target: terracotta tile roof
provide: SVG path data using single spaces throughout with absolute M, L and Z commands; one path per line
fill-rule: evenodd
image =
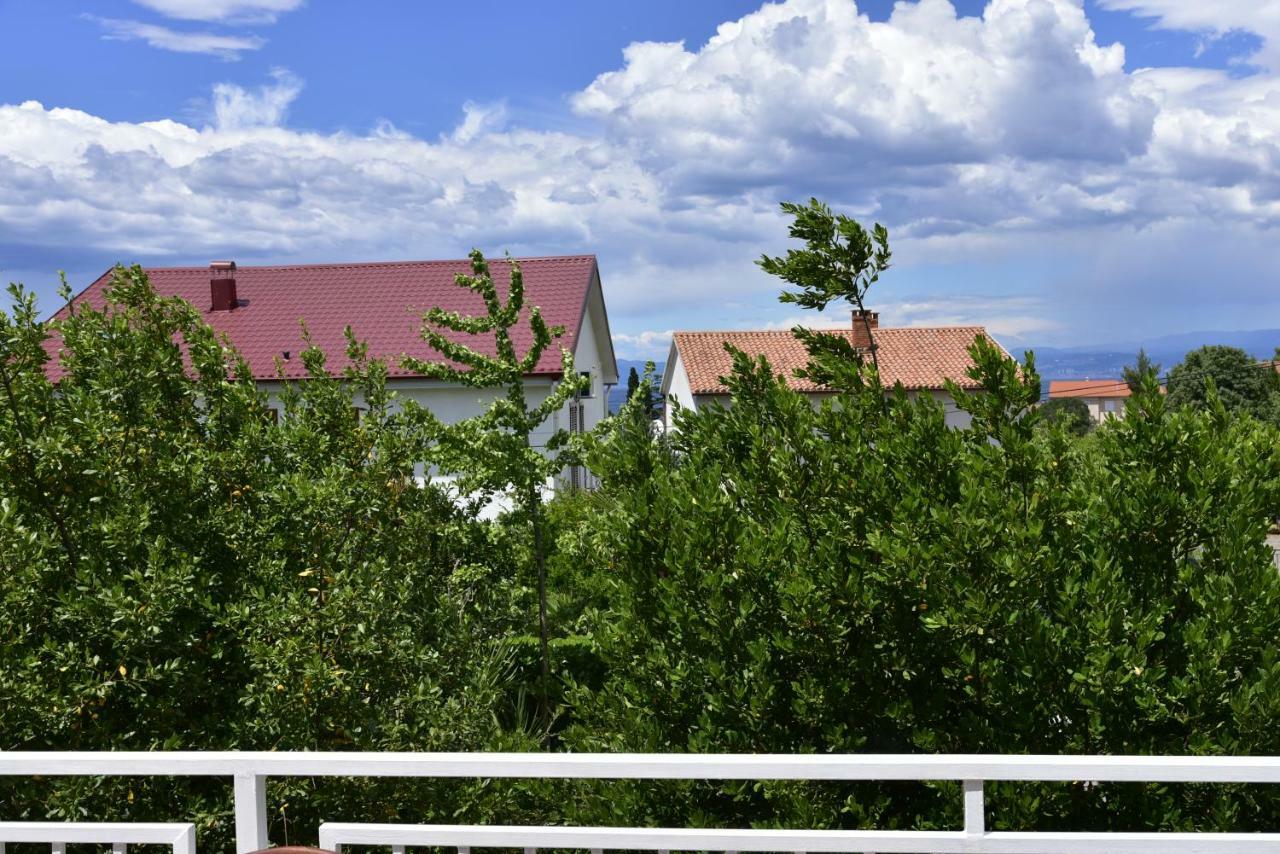
M 1109 379 L 1104 378 L 1091 380 L 1052 380 L 1049 384 L 1049 398 L 1128 398 L 1131 394 L 1131 390 L 1123 380 Z
M 890 389 L 900 382 L 907 390 L 942 389 L 946 378 L 953 380 L 963 388 L 977 388 L 978 384 L 964 374 L 972 362 L 966 349 L 978 335 L 990 338 L 982 326 L 957 326 L 953 327 L 925 327 L 879 328 L 874 331 L 882 382 Z M 808 392 L 822 392 L 825 388 L 795 377 L 793 372 L 807 363 L 808 352 L 789 330 L 766 331 L 676 332 L 672 338 L 695 394 L 724 394 L 727 390 L 719 379 L 730 372 L 732 360 L 723 347 L 726 342 L 751 355 L 764 355 L 776 372 L 782 375 L 793 390 Z M 852 330 L 824 330 L 852 339 Z
M 482 297 L 453 283 L 456 274 L 471 272 L 468 260 L 360 263 L 283 266 L 240 266 L 235 272 L 238 307 L 231 311 L 212 311 L 209 267 L 152 268 L 147 271 L 158 294 L 181 296 L 203 311 L 207 323 L 227 337 L 247 359 L 257 380 L 277 378 L 277 358 L 288 350 L 293 358 L 284 363 L 284 376 L 297 379 L 307 375 L 298 354 L 304 349 L 300 323 L 304 318 L 315 344 L 327 353 L 329 370 L 336 373 L 346 365 L 344 327 L 350 325 L 358 338 L 368 342 L 370 355 L 388 358 L 391 376 L 411 377 L 416 375 L 400 366 L 398 357 L 407 354 L 430 360 L 442 360 L 419 336 L 421 314 L 434 306 L 469 314 L 484 314 Z M 566 327 L 559 344 L 572 352 L 597 263 L 594 255 L 518 259 L 525 277 L 526 307 L 538 305 L 549 325 Z M 105 303 L 103 289 L 111 283 L 112 271 L 108 271 L 74 299 L 99 307 Z M 533 375 L 559 375 L 560 351 L 553 346 L 544 353 Z M 506 261 L 491 261 L 491 271 L 500 293 L 505 294 L 510 269 Z M 527 323 L 512 331 L 518 353 L 526 351 L 533 337 Z M 492 336 L 481 336 L 468 344 L 493 354 Z M 50 362 L 50 374 L 56 379 L 60 371 L 57 361 Z M 454 335 L 460 341 L 470 336 Z

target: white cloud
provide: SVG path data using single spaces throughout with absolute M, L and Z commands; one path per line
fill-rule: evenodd
M 466 144 L 480 135 L 498 130 L 505 124 L 507 116 L 505 104 L 478 104 L 468 101 L 463 104 L 463 121 L 452 131 L 451 138 L 453 142 Z
M 1128 12 L 1153 19 L 1160 28 L 1203 33 L 1218 38 L 1233 32 L 1248 32 L 1259 36 L 1263 43 L 1259 51 L 1249 59 L 1273 70 L 1280 70 L 1280 0 L 1150 0 L 1099 0 L 1101 6 L 1108 9 Z
M 881 323 L 888 326 L 924 327 L 958 325 L 983 325 L 994 335 L 1006 343 L 1039 340 L 1051 336 L 1062 328 L 1062 324 L 1048 316 L 1052 310 L 1040 298 L 1024 296 L 1002 297 L 978 295 L 958 295 L 941 294 L 918 300 L 885 303 L 881 310 Z
M 281 15 L 301 7 L 305 0 L 133 0 L 138 4 L 170 18 L 211 22 L 244 23 L 272 23 Z
M 225 35 L 200 31 L 178 31 L 163 26 L 128 20 L 87 16 L 104 27 L 103 39 L 124 41 L 137 40 L 145 41 L 151 47 L 175 52 L 205 54 L 215 56 L 227 61 L 239 60 L 241 52 L 261 49 L 266 40 L 253 35 Z
M 852 199 L 882 179 L 887 168 L 898 181 L 937 181 L 935 166 L 991 162 L 1003 157 L 1119 162 L 1141 151 L 1149 137 L 1155 106 L 1128 85 L 1121 46 L 1097 46 L 1080 4 L 1066 0 L 993 0 L 982 18 L 960 18 L 947 0 L 898 3 L 887 22 L 872 22 L 846 0 L 795 0 L 769 6 L 721 27 L 707 45 L 695 52 L 673 43 L 636 43 L 626 49 L 623 69 L 601 75 L 572 101 L 579 113 L 599 118 L 614 136 L 639 142 L 647 159 L 689 192 L 708 190 L 725 180 L 796 188 L 834 170 L 844 175 Z
M 667 356 L 674 331 L 669 329 L 664 331 L 644 330 L 634 334 L 615 333 L 612 338 L 618 358 L 662 360 Z
M 218 83 L 213 88 L 213 109 L 215 124 L 218 129 L 228 131 L 256 127 L 273 127 L 282 124 L 287 114 L 288 108 L 302 90 L 303 84 L 301 79 L 285 69 L 274 69 L 271 73 L 273 82 L 263 85 L 255 91 L 250 91 L 231 83 Z
M 820 196 L 852 214 L 889 225 L 897 264 L 873 295 L 887 323 L 980 322 L 1010 336 L 1054 336 L 1088 323 L 1123 325 L 1153 314 L 1143 304 L 1164 305 L 1179 256 L 1199 253 L 1197 234 L 1234 234 L 1233 276 L 1267 275 L 1278 260 L 1273 231 L 1280 225 L 1280 79 L 1269 73 L 1236 80 L 1221 71 L 1182 69 L 1124 71 L 1122 47 L 1098 45 L 1080 4 L 1071 0 L 992 0 L 981 18 L 959 17 L 945 0 L 899 3 L 887 21 L 873 23 L 846 0 L 784 0 L 727 24 L 703 47 L 642 43 L 628 47 L 623 63 L 570 98 L 582 121 L 573 132 L 538 131 L 512 124 L 501 105 L 466 104 L 457 128 L 432 139 L 417 138 L 383 121 L 366 133 L 318 133 L 287 127 L 287 114 L 303 83 L 283 70 L 257 90 L 224 83 L 214 89 L 210 125 L 121 122 L 32 102 L 0 107 L 0 241 L 47 254 L 94 249 L 123 258 L 197 260 L 217 256 L 311 260 L 460 255 L 472 246 L 531 254 L 600 252 L 613 329 L 625 347 L 661 347 L 654 330 L 712 326 L 739 328 L 779 322 L 778 283 L 760 274 L 752 261 L 787 246 L 778 200 Z M 1026 303 L 1001 302 L 1001 288 L 969 287 L 990 297 L 951 293 L 926 266 L 968 271 L 1018 254 L 1056 258 L 1034 279 L 1001 286 L 1034 292 Z M 1159 253 L 1169 275 L 1143 279 L 1133 268 L 1143 252 Z M 1254 317 L 1280 299 L 1254 291 Z M 1119 290 L 1124 305 L 1100 312 Z M 1193 299 L 1181 290 L 1172 312 Z

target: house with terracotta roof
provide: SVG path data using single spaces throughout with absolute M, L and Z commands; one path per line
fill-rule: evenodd
M 455 275 L 471 273 L 470 260 L 453 260 L 269 266 L 240 266 L 225 260 L 206 267 L 147 268 L 147 272 L 158 294 L 179 296 L 203 311 L 206 322 L 230 341 L 246 359 L 259 386 L 267 392 L 273 409 L 279 410 L 278 394 L 286 382 L 306 379 L 302 358 L 304 322 L 314 344 L 327 353 L 329 370 L 336 376 L 347 364 L 344 330 L 349 325 L 357 338 L 368 343 L 370 356 L 386 358 L 390 371 L 389 384 L 401 399 L 412 398 L 449 424 L 484 412 L 496 394 L 426 378 L 402 366 L 401 358 L 408 354 L 425 361 L 444 361 L 419 335 L 422 315 L 433 306 L 474 316 L 486 313 L 481 295 L 455 285 Z M 607 392 L 619 377 L 595 255 L 517 258 L 523 273 L 526 307 L 538 306 L 549 326 L 562 326 L 566 334 L 556 343 L 574 354 L 574 370 L 589 378 L 589 389 L 550 418 L 533 438 L 536 445 L 558 429 L 587 432 L 608 414 Z M 526 393 L 534 406 L 562 379 L 559 347 L 551 346 L 526 378 Z M 101 307 L 114 272 L 109 270 L 72 300 Z M 458 334 L 451 337 L 481 352 L 495 353 L 492 337 Z M 504 298 L 510 270 L 508 261 L 491 261 L 491 274 Z M 511 331 L 517 352 L 524 353 L 532 343 L 532 330 L 525 324 Z M 576 469 L 565 472 L 565 482 L 591 486 L 589 473 Z M 54 379 L 62 371 L 55 357 L 48 367 Z
M 1095 423 L 1100 423 L 1110 418 L 1123 417 L 1125 400 L 1131 395 L 1131 389 L 1122 379 L 1098 379 L 1070 380 L 1051 380 L 1049 386 L 1049 399 L 1066 398 L 1080 399 L 1085 403 Z
M 712 402 L 728 404 L 729 396 L 722 378 L 731 372 L 732 358 L 725 348 L 726 343 L 752 356 L 764 355 L 774 370 L 785 379 L 789 387 L 812 397 L 816 403 L 832 393 L 830 389 L 794 375 L 796 370 L 807 365 L 808 352 L 790 330 L 771 331 L 738 331 L 674 332 L 661 390 L 665 402 L 664 425 L 670 427 L 674 407 L 696 410 Z M 865 319 L 855 311 L 850 328 L 842 330 L 822 330 L 846 337 L 855 348 L 867 352 L 874 336 L 882 384 L 889 390 L 900 384 L 911 396 L 928 394 L 944 404 L 948 426 L 965 427 L 970 421 L 968 413 L 957 410 L 944 385 L 949 379 L 965 390 L 977 390 L 979 384 L 965 375 L 972 362 L 967 349 L 979 335 L 994 342 L 982 326 L 880 328 L 878 312 L 867 312 Z

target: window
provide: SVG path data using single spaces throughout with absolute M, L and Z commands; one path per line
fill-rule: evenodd
M 592 398 L 594 395 L 594 381 L 592 372 L 588 371 L 582 371 L 578 374 L 586 380 L 585 388 L 578 396 L 582 398 Z

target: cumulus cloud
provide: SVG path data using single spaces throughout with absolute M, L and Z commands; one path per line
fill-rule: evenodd
M 1005 157 L 1119 162 L 1142 151 L 1150 136 L 1155 106 L 1128 84 L 1121 45 L 1099 46 L 1078 3 L 1061 0 L 993 0 L 982 18 L 960 18 L 947 0 L 898 3 L 887 22 L 873 22 L 845 0 L 795 0 L 773 5 L 722 26 L 709 43 L 694 53 L 675 43 L 631 44 L 622 69 L 602 75 L 572 100 L 579 113 L 599 118 L 614 136 L 638 141 L 649 161 L 691 192 L 714 186 L 717 179 L 797 188 L 836 170 L 852 192 L 877 185 L 887 166 L 898 181 L 936 181 L 932 166 L 991 162 Z
M 103 39 L 125 41 L 140 40 L 154 48 L 175 52 L 213 55 L 226 61 L 238 61 L 242 52 L 260 49 L 266 42 L 262 38 L 252 35 L 226 35 L 200 31 L 178 31 L 163 26 L 131 20 L 87 16 L 101 25 L 104 30 Z
M 501 105 L 466 104 L 456 128 L 433 139 L 417 138 L 383 121 L 366 133 L 314 133 L 286 125 L 303 81 L 282 70 L 257 89 L 222 83 L 213 90 L 211 124 L 115 122 L 72 109 L 34 104 L 0 106 L 0 226 L 11 241 L 45 253 L 99 248 L 125 258 L 355 259 L 460 255 L 473 245 L 533 254 L 594 250 L 601 255 L 613 327 L 627 348 L 662 346 L 655 330 L 693 326 L 745 327 L 778 320 L 777 285 L 754 268 L 753 259 L 787 245 L 777 200 L 820 196 L 852 214 L 889 225 L 898 265 L 877 287 L 886 323 L 982 322 L 1016 337 L 1044 335 L 1100 317 L 1097 308 L 1133 271 L 1115 259 L 1132 252 L 1195 252 L 1196 239 L 1170 240 L 1166 235 L 1230 231 L 1260 248 L 1236 256 L 1274 267 L 1273 231 L 1280 222 L 1280 79 L 1268 73 L 1239 78 L 1204 68 L 1125 71 L 1123 46 L 1099 44 L 1078 0 L 992 0 L 981 17 L 961 17 L 946 0 L 899 3 L 886 21 L 870 21 L 848 0 L 785 0 L 723 25 L 705 46 L 649 42 L 628 47 L 622 62 L 569 98 L 580 119 L 573 132 L 534 130 L 511 123 Z M 1004 284 L 1036 292 L 1031 302 L 1001 303 L 998 289 L 967 303 L 921 271 L 928 265 L 971 269 L 1016 254 L 1071 256 L 1033 281 Z M 1123 324 L 1168 286 L 1153 281 L 1133 285 L 1133 302 L 1102 319 Z M 287 6 L 209 1 L 183 7 L 226 16 Z
M 138 4 L 170 18 L 211 22 L 246 23 L 272 23 L 281 15 L 302 6 L 305 0 L 133 0 Z

